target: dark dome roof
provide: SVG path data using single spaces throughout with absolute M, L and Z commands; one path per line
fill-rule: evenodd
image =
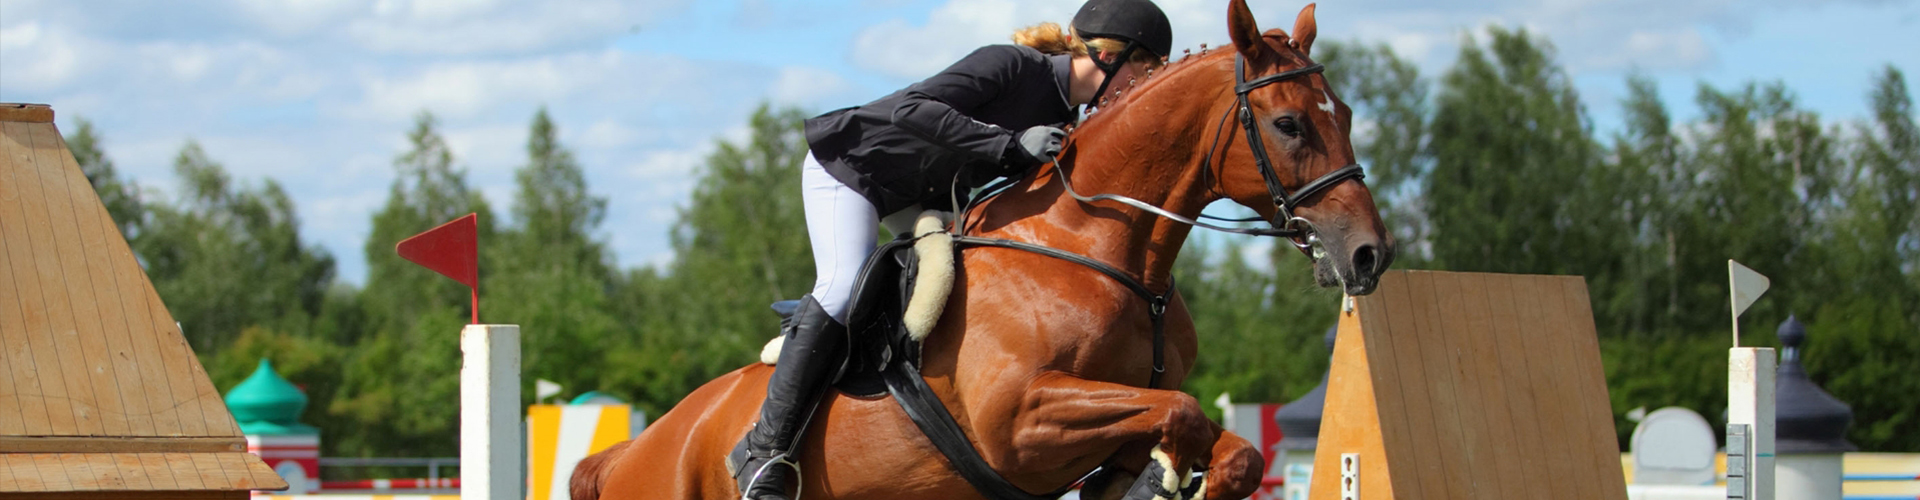
M 1306 394 L 1276 410 L 1274 417 L 1283 437 L 1279 445 L 1282 449 L 1311 449 L 1317 447 L 1317 438 L 1320 428 L 1329 378 L 1324 374 L 1321 383 Z M 1328 329 L 1324 340 L 1328 353 L 1332 351 L 1338 327 Z
M 1807 335 L 1805 327 L 1795 317 L 1791 316 L 1779 326 L 1778 335 L 1784 348 L 1776 379 L 1776 453 L 1840 453 L 1858 450 L 1856 446 L 1846 440 L 1845 435 L 1852 419 L 1850 406 L 1833 397 L 1811 381 L 1800 361 L 1801 346 Z

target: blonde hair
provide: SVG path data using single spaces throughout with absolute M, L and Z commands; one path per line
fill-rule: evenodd
M 1033 48 L 1047 54 L 1070 54 L 1074 56 L 1090 56 L 1090 50 L 1104 51 L 1117 54 L 1125 49 L 1126 42 L 1110 38 L 1081 38 L 1077 32 L 1069 33 L 1058 24 L 1051 22 L 1045 22 L 1017 30 L 1011 37 L 1015 43 Z M 1131 54 L 1129 62 L 1144 62 L 1150 68 L 1159 66 L 1163 60 L 1159 57 L 1143 47 L 1137 49 Z

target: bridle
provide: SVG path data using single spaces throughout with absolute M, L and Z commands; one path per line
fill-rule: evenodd
M 1217 226 L 1180 215 L 1160 207 L 1127 196 L 1112 194 L 1082 195 L 1074 190 L 1065 171 L 1071 165 L 1066 158 L 1056 158 L 1054 171 L 1059 177 L 1067 194 L 1080 202 L 1115 201 L 1181 223 L 1228 233 L 1284 237 L 1304 250 L 1315 244 L 1314 230 L 1310 222 L 1293 214 L 1300 202 L 1343 181 L 1365 179 L 1360 164 L 1351 164 L 1327 173 L 1288 194 L 1273 168 L 1251 110 L 1248 95 L 1253 90 L 1282 81 L 1324 71 L 1324 65 L 1317 64 L 1273 74 L 1249 81 L 1244 78 L 1244 56 L 1235 54 L 1236 105 L 1227 113 L 1239 112 L 1240 126 L 1245 129 L 1256 164 L 1265 180 L 1271 199 L 1277 208 L 1275 219 L 1281 222 L 1268 228 L 1250 228 Z M 985 188 L 965 205 L 957 203 L 959 218 L 954 224 L 957 233 L 953 238 L 958 246 L 991 246 L 1017 249 L 1042 254 L 1090 267 L 1120 282 L 1149 303 L 1154 336 L 1153 375 L 1147 387 L 1156 386 L 1164 369 L 1163 358 L 1162 319 L 1172 291 L 1157 293 L 1149 289 L 1140 280 L 1113 266 L 1091 258 L 1039 245 L 1005 239 L 975 237 L 963 233 L 973 208 L 983 200 L 997 195 L 1015 182 L 1014 178 L 1008 178 Z M 1203 171 L 1211 171 L 1212 156 L 1226 132 L 1224 114 L 1202 164 Z M 1260 219 L 1222 219 L 1204 215 L 1200 217 L 1231 222 L 1252 222 Z
M 1244 55 L 1235 53 L 1236 107 L 1241 126 L 1244 130 L 1257 167 L 1264 179 L 1272 202 L 1276 207 L 1275 221 L 1268 222 L 1277 227 L 1248 233 L 1284 237 L 1294 240 L 1294 244 L 1303 248 L 1310 245 L 1310 241 L 1299 241 L 1303 236 L 1311 240 L 1313 231 L 1310 223 L 1293 212 L 1301 201 L 1348 179 L 1363 180 L 1364 176 L 1361 165 L 1354 163 L 1334 170 L 1302 186 L 1290 194 L 1286 191 L 1273 167 L 1252 111 L 1248 96 L 1253 90 L 1289 79 L 1324 72 L 1324 66 L 1318 63 L 1261 77 L 1250 81 L 1245 80 Z M 1203 162 L 1203 169 L 1210 169 L 1211 155 L 1217 148 L 1210 148 Z M 1223 130 L 1219 128 L 1215 140 L 1216 145 Z
M 1323 72 L 1325 67 L 1318 63 L 1261 77 L 1250 81 L 1245 79 L 1244 55 L 1235 54 L 1235 83 L 1236 105 L 1227 111 L 1228 115 L 1238 113 L 1240 128 L 1244 129 L 1257 168 L 1264 179 L 1271 200 L 1276 208 L 1275 217 L 1267 222 L 1273 227 L 1257 228 L 1222 226 L 1199 221 L 1127 196 L 1112 194 L 1083 195 L 1074 190 L 1065 171 L 1070 166 L 1065 159 L 1057 159 L 1055 171 L 1069 195 L 1080 202 L 1115 201 L 1183 224 L 1229 233 L 1288 238 L 1293 245 L 1304 250 L 1313 245 L 1315 238 L 1312 224 L 1294 213 L 1302 201 L 1347 180 L 1364 180 L 1362 166 L 1356 163 L 1333 170 L 1289 193 L 1282 184 L 1265 147 L 1248 98 L 1251 91 L 1286 80 Z M 1228 116 L 1223 114 L 1215 136 L 1202 162 L 1203 171 L 1211 171 L 1213 155 L 1226 132 L 1225 121 Z M 1249 222 L 1263 220 L 1258 218 L 1227 219 L 1202 214 L 1200 218 L 1229 222 Z

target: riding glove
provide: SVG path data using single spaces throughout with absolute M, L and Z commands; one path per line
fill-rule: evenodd
M 1010 163 L 1025 167 L 1035 166 L 1053 161 L 1060 154 L 1066 133 L 1062 128 L 1045 125 L 1030 127 L 1016 135 L 1014 140 L 1009 144 L 1010 154 L 1006 155 Z

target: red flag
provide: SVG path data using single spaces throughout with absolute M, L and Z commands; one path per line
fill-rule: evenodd
M 477 214 L 470 214 L 403 240 L 396 245 L 396 250 L 401 257 L 453 279 L 469 287 L 473 294 L 473 323 L 478 324 L 477 283 Z

